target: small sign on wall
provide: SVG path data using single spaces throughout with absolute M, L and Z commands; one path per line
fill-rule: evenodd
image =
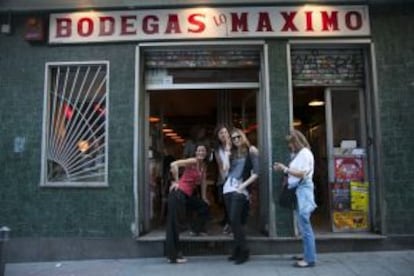
M 26 18 L 25 27 L 24 37 L 26 41 L 35 42 L 41 42 L 45 40 L 45 31 L 44 20 L 40 17 L 32 17 L 34 16 Z
M 14 153 L 22 153 L 25 149 L 26 138 L 24 137 L 15 137 L 14 140 Z

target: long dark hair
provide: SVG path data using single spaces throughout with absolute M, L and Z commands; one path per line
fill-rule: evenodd
M 218 136 L 219 132 L 223 129 L 226 129 L 230 136 L 230 132 L 228 126 L 224 124 L 219 124 L 219 126 L 218 124 L 214 130 L 215 139 L 214 144 L 214 149 L 217 150 L 221 147 L 223 146 Z
M 203 163 L 208 163 L 210 155 L 209 148 L 206 144 L 202 143 L 197 143 L 195 146 L 194 152 L 193 153 L 193 157 L 197 156 L 196 155 L 197 148 L 201 146 L 205 148 L 206 150 L 206 156 L 203 160 Z

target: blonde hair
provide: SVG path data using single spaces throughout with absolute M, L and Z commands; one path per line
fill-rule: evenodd
M 251 145 L 247 137 L 244 132 L 240 129 L 236 128 L 233 128 L 231 132 L 231 137 L 233 133 L 236 133 L 241 136 L 240 137 L 241 142 L 240 149 L 238 149 L 233 143 L 233 149 L 232 151 L 237 153 L 237 156 L 243 155 L 247 155 L 247 151 L 250 149 L 250 145 Z
M 292 143 L 296 149 L 297 150 L 299 150 L 305 147 L 309 149 L 310 149 L 310 145 L 305 136 L 298 130 L 294 129 L 290 131 L 290 134 L 286 136 L 286 139 L 288 143 Z

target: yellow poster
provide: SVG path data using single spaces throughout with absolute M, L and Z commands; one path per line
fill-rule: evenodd
M 356 211 L 345 211 L 343 212 L 333 212 L 333 216 L 334 230 L 340 231 L 345 230 L 363 230 L 368 229 L 368 215 L 366 212 Z
M 366 182 L 350 181 L 351 206 L 351 210 L 356 211 L 361 211 L 368 212 L 369 204 L 369 184 L 370 183 Z

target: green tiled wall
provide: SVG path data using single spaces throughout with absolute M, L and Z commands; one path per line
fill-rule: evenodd
M 382 173 L 384 177 L 384 196 L 385 202 L 381 202 L 385 208 L 385 222 L 387 234 L 414 234 L 414 171 L 413 167 L 414 145 L 414 121 L 414 37 L 412 29 L 414 22 L 414 4 L 398 5 L 393 4 L 374 6 L 370 8 L 372 35 L 375 44 L 378 78 L 380 113 L 380 119 L 382 131 L 382 154 L 383 160 Z
M 288 134 L 289 116 L 289 106 L 288 77 L 286 41 L 280 41 L 277 40 L 268 42 L 269 48 L 269 69 L 271 120 L 272 154 L 272 161 L 280 161 L 286 163 L 288 160 L 288 153 L 285 140 L 285 136 Z M 281 175 L 277 173 L 273 173 L 273 198 L 275 199 L 276 217 L 276 231 L 278 236 L 291 236 L 293 232 L 292 212 L 288 210 L 279 207 L 277 203 L 278 193 L 280 189 L 281 181 Z
M 8 225 L 12 230 L 12 236 L 86 236 L 113 237 L 130 235 L 130 225 L 134 218 L 133 209 L 132 165 L 133 155 L 133 106 L 134 96 L 135 44 L 52 46 L 45 44 L 32 45 L 24 41 L 21 26 L 23 26 L 22 19 L 14 17 L 13 34 L 9 36 L 0 35 L 0 93 L 1 97 L 0 116 L 1 120 L 0 129 L 0 225 Z M 107 59 L 110 63 L 109 119 L 109 188 L 62 189 L 50 188 L 40 188 L 41 146 L 44 91 L 44 70 L 46 62 L 81 61 L 101 61 Z M 25 152 L 17 154 L 13 151 L 14 137 L 26 137 Z

